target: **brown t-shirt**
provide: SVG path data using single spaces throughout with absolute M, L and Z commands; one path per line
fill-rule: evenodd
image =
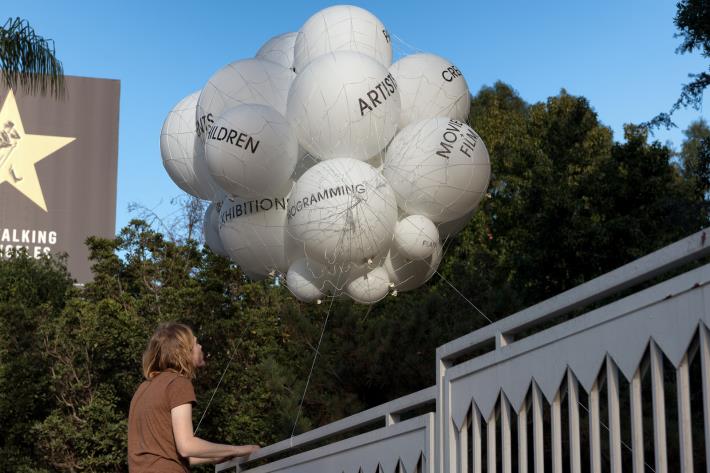
M 128 463 L 130 473 L 182 473 L 189 472 L 189 460 L 180 456 L 177 450 L 172 428 L 171 409 L 180 405 L 196 402 L 194 390 L 190 379 L 173 372 L 162 372 L 151 379 L 143 382 L 138 388 L 131 401 L 128 423 Z

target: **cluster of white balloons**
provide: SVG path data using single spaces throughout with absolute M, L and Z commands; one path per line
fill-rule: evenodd
M 485 194 L 490 175 L 489 155 L 482 140 L 466 123 L 470 105 L 470 90 L 459 69 L 442 57 L 432 54 L 411 54 L 392 64 L 392 39 L 380 20 L 360 7 L 340 5 L 324 9 L 308 19 L 298 32 L 272 37 L 253 58 L 234 61 L 216 72 L 202 89 L 181 100 L 167 116 L 161 134 L 161 152 L 165 169 L 176 184 L 190 194 L 211 201 L 204 222 L 206 246 L 236 262 L 251 279 L 262 279 L 274 273 L 286 274 L 285 283 L 297 299 L 308 302 L 346 295 L 358 303 L 373 304 L 391 292 L 412 290 L 424 284 L 436 271 L 442 257 L 442 240 L 463 228 Z

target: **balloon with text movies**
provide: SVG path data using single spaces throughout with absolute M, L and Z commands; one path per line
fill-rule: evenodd
M 471 127 L 464 123 L 448 117 L 440 117 L 421 121 L 410 125 L 398 133 L 388 148 L 383 173 L 396 193 L 399 206 L 408 214 L 421 214 L 436 223 L 457 219 L 475 208 L 485 194 L 490 177 L 490 165 L 488 152 L 482 139 Z

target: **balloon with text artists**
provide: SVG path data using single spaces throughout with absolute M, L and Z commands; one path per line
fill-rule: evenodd
M 389 294 L 416 289 L 437 272 L 446 240 L 466 226 L 486 192 L 490 177 L 490 160 L 484 141 L 467 122 L 471 98 L 468 85 L 460 69 L 440 55 L 420 52 L 393 58 L 392 36 L 376 15 L 356 6 L 336 5 L 316 13 L 296 31 L 275 35 L 258 50 L 256 57 L 232 61 L 210 77 L 201 92 L 185 99 L 169 114 L 161 136 L 163 161 L 171 178 L 188 193 L 213 202 L 206 217 L 207 246 L 235 262 L 254 281 L 277 275 L 299 301 L 320 303 L 327 298 L 347 297 L 360 304 L 374 304 Z M 186 114 L 191 114 L 192 125 L 186 128 Z
M 192 382 L 197 370 L 205 366 L 202 348 L 190 328 L 180 323 L 168 322 L 160 325 L 150 339 L 143 355 L 142 364 L 144 380 L 137 389 L 131 401 L 128 422 L 128 466 L 131 473 L 167 472 L 188 473 L 190 465 L 209 463 L 220 463 L 235 457 L 246 457 L 259 449 L 259 445 L 246 445 L 242 446 L 219 444 L 206 441 L 194 435 L 192 419 L 192 407 L 196 400 Z

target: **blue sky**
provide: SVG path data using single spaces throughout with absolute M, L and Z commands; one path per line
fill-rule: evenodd
M 523 1 L 483 2 L 470 0 L 461 2 L 406 1 L 398 2 L 351 1 L 380 17 L 405 52 L 414 52 L 414 48 L 449 58 L 463 73 L 473 93 L 499 79 L 513 86 L 527 103 L 541 101 L 565 88 L 569 93 L 587 97 L 603 123 L 612 128 L 617 141 L 623 138 L 623 123 L 644 121 L 672 106 L 689 72 L 701 72 L 706 66 L 699 54 L 679 56 L 674 53 L 681 39 L 674 38 L 675 1 L 648 0 L 548 1 Z M 133 217 L 127 210 L 129 202 L 137 202 L 162 214 L 170 212 L 169 199 L 181 194 L 162 167 L 159 148 L 160 129 L 167 113 L 181 98 L 201 88 L 212 73 L 233 60 L 252 57 L 263 43 L 277 34 L 298 30 L 311 14 L 336 3 L 323 1 L 213 2 L 203 3 L 182 1 L 60 2 L 25 0 L 3 10 L 4 14 L 26 18 L 39 34 L 55 40 L 58 57 L 64 62 L 65 74 L 121 80 L 117 216 L 117 231 Z M 685 110 L 674 116 L 679 129 L 658 132 L 655 138 L 679 148 L 683 138 L 682 130 L 701 115 L 708 119 L 707 106 L 703 111 Z

